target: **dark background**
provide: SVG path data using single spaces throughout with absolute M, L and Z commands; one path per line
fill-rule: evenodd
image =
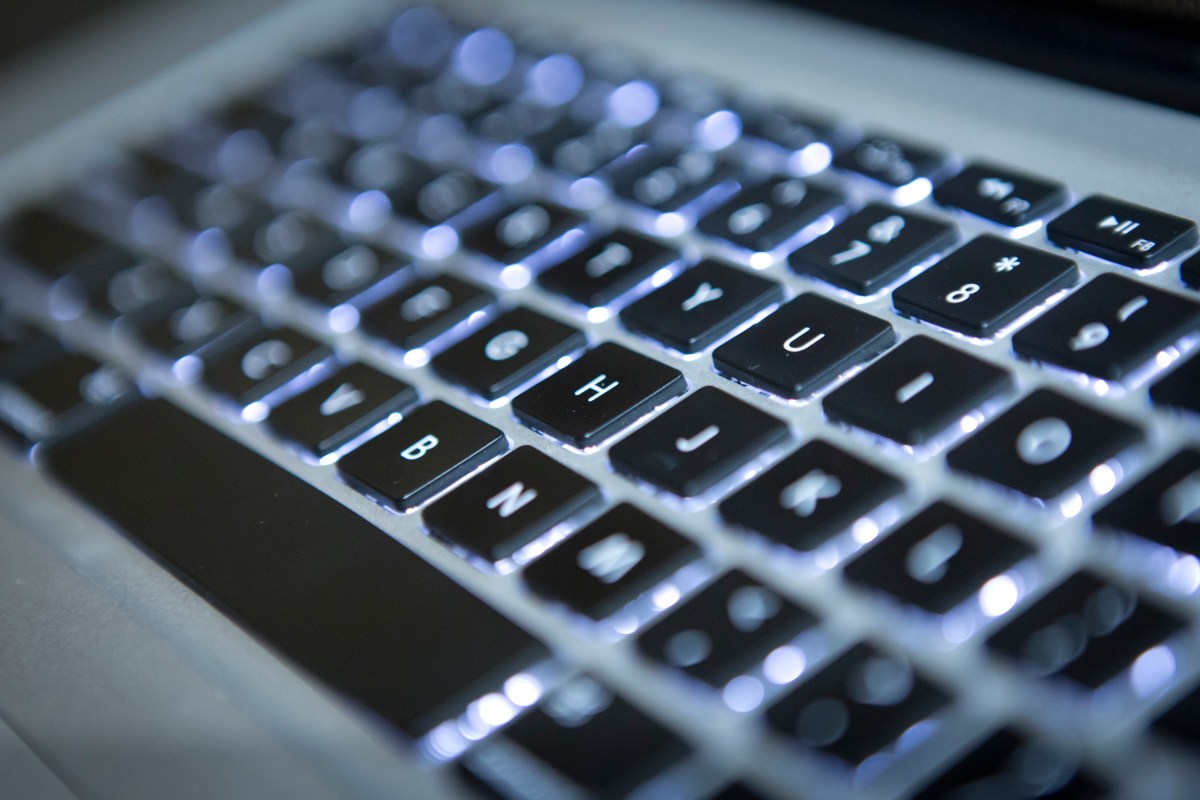
M 1200 115 L 1200 0 L 929 0 L 778 0 L 996 60 Z
M 1194 113 L 1200 115 L 1200 0 L 916 0 L 777 0 L 985 57 Z M 63 31 L 80 27 L 115 7 L 131 4 L 131 0 L 41 0 L 7 3 L 0 26 L 0 68 Z

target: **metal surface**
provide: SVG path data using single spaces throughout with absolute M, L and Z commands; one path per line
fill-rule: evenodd
M 446 796 L 439 770 L 413 760 L 323 692 L 283 664 L 7 452 L 0 456 L 0 544 L 5 614 L 0 620 L 0 715 L 76 794 L 87 797 L 236 796 Z M 984 155 L 1065 181 L 1077 195 L 1101 191 L 1194 218 L 1200 214 L 1200 120 L 769 6 L 712 2 L 521 2 L 456 4 L 467 18 L 522 26 L 528 20 L 577 34 L 579 43 L 621 43 L 656 66 L 709 73 L 727 83 L 944 145 L 962 158 Z M 926 672 L 961 691 L 962 705 L 904 770 L 866 795 L 897 796 L 927 766 L 947 759 L 984 731 L 979 722 L 995 715 L 1032 721 L 1067 740 L 1077 739 L 1106 773 L 1119 778 L 1146 755 L 1136 745 L 1135 699 L 1118 693 L 1093 704 L 1027 684 L 984 658 L 978 637 L 951 649 L 939 624 L 848 588 L 832 565 L 859 544 L 851 536 L 812 556 L 795 556 L 729 533 L 710 506 L 666 501 L 673 521 L 701 544 L 714 564 L 738 566 L 821 612 L 831 621 L 830 649 L 861 635 L 900 643 Z M 570 665 L 587 665 L 633 701 L 680 731 L 699 748 L 700 773 L 733 774 L 754 755 L 764 757 L 759 784 L 782 793 L 797 785 L 837 789 L 822 766 L 763 733 L 759 724 L 635 656 L 629 640 L 612 643 L 528 595 L 517 574 L 486 574 L 423 534 L 416 515 L 395 516 L 338 482 L 333 468 L 305 464 L 263 429 L 222 415 L 195 387 L 182 386 L 160 369 L 148 381 L 159 390 L 356 510 L 541 637 Z M 146 140 L 171 120 L 284 67 L 293 51 L 356 23 L 346 4 L 310 2 L 290 6 L 0 161 L 0 208 L 71 176 L 119 139 Z M 707 356 L 687 360 L 655 351 L 685 374 L 691 387 L 714 384 L 788 421 L 799 442 L 819 434 L 903 476 L 913 487 L 893 516 L 933 496 L 948 496 L 985 513 L 1003 506 L 1041 551 L 1029 580 L 1046 585 L 1084 563 L 1122 572 L 1194 622 L 1177 649 L 1179 688 L 1200 668 L 1196 596 L 1163 589 L 1170 567 L 1159 558 L 1135 559 L 1110 540 L 1092 539 L 1082 516 L 1036 508 L 944 471 L 943 455 L 886 449 L 862 434 L 825 425 L 817 402 L 787 404 L 741 388 L 713 373 Z M 543 448 L 598 483 L 612 502 L 627 499 L 666 512 L 607 466 L 606 452 L 572 453 L 513 423 L 509 408 L 477 405 L 427 371 L 408 369 L 357 334 L 328 335 L 346 353 L 404 377 L 428 399 L 441 398 L 505 429 L 512 443 Z M 1144 464 L 1180 441 L 1200 441 L 1197 424 L 1149 410 L 1144 387 L 1104 398 L 1131 419 L 1152 419 L 1152 440 L 1135 454 Z M 975 354 L 1015 369 L 1021 388 L 1049 385 L 1096 399 L 1100 387 L 1010 359 L 1007 334 Z M 147 366 L 143 354 L 86 319 L 61 326 L 62 334 L 139 369 Z M 253 755 L 227 774 L 212 770 L 207 741 Z M 589 336 L 642 348 L 648 345 L 610 320 L 588 325 Z M 890 320 L 902 336 L 931 329 L 897 317 L 881 296 L 860 305 Z M 563 317 L 562 303 L 531 287 L 506 296 Z M 795 292 L 825 289 L 775 263 L 763 271 Z M 1182 292 L 1174 266 L 1145 278 L 1155 285 Z M 14 276 L 6 289 L 40 305 L 39 291 Z M 313 319 L 280 302 L 271 311 L 304 327 Z M 1079 256 L 1088 276 L 1119 268 Z M 112 755 L 73 743 L 113 742 Z M 958 218 L 966 238 L 987 226 Z M 363 18 L 378 13 L 375 3 L 361 3 Z M 1047 246 L 1040 230 L 1022 241 Z M 1162 786 L 1143 796 L 1168 796 L 1174 787 Z M 687 235 L 687 249 L 699 253 L 703 243 Z

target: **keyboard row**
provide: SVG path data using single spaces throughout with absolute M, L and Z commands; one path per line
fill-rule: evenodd
M 542 287 L 595 310 L 650 289 L 619 311 L 624 326 L 680 353 L 695 354 L 742 330 L 712 352 L 713 365 L 724 375 L 785 399 L 812 397 L 840 375 L 875 358 L 894 344 L 897 336 L 887 321 L 814 293 L 798 295 L 746 329 L 745 325 L 785 299 L 783 287 L 765 277 L 708 259 L 688 268 L 679 252 L 628 232 L 603 237 L 539 275 Z M 253 241 L 293 241 L 293 257 L 265 258 L 254 273 L 259 285 L 280 279 L 320 308 L 336 331 L 360 325 L 368 335 L 403 353 L 430 346 L 495 305 L 491 291 L 445 273 L 427 277 L 404 260 L 369 245 L 352 243 L 310 219 L 286 213 L 253 230 Z M 168 269 L 103 240 L 46 211 L 34 210 L 23 216 L 12 249 L 59 280 L 61 293 L 104 313 L 127 312 L 148 343 L 176 357 L 242 322 L 235 309 L 197 293 Z M 1023 357 L 1106 380 L 1120 380 L 1162 369 L 1162 354 L 1200 328 L 1200 304 L 1116 274 L 1101 274 L 1015 333 L 1012 350 Z M 1008 386 L 1003 372 L 945 345 L 922 339 L 923 345 L 906 344 L 869 373 L 825 400 L 830 415 L 909 445 L 921 444 Z M 1071 261 L 996 237 L 982 236 L 955 251 L 894 291 L 895 308 L 918 318 L 975 333 L 993 332 L 1079 279 Z M 435 359 L 437 369 L 488 402 L 503 398 L 584 344 L 579 330 L 520 308 L 501 315 Z M 1150 393 L 1155 402 L 1196 411 L 1196 396 L 1186 389 L 1197 367 L 1190 363 L 1156 383 Z M 287 375 L 306 369 L 302 350 L 317 360 L 329 354 L 299 342 L 286 343 L 294 351 Z M 555 429 L 566 442 L 585 448 L 599 441 L 594 430 L 566 431 Z M 238 390 L 218 375 L 214 385 L 244 405 L 261 399 Z M 665 274 L 670 280 L 657 288 L 646 286 Z M 68 250 L 47 253 L 47 241 Z M 255 381 L 257 395 L 272 386 Z
M 232 574 L 260 561 L 248 549 L 280 555 L 275 531 L 295 545 L 296 526 L 325 533 L 346 511 L 334 505 L 309 508 L 313 489 L 283 473 L 160 401 L 150 405 L 125 396 L 120 409 L 74 436 L 53 440 L 43 461 L 66 483 L 181 570 L 186 579 L 227 603 L 262 636 L 333 684 L 367 701 L 410 733 L 428 733 L 433 755 L 447 758 L 480 731 L 436 722 L 427 708 L 385 706 L 368 685 L 357 685 L 344 663 L 301 654 L 279 640 L 296 614 L 280 614 L 260 573 L 251 592 Z M 916 725 L 940 718 L 954 706 L 954 692 L 889 646 L 865 642 L 827 654 L 818 615 L 736 569 L 679 598 L 657 602 L 659 617 L 637 633 L 637 648 L 647 659 L 711 688 L 725 705 L 739 714 L 763 710 L 766 724 L 782 737 L 855 770 L 882 753 L 891 759 L 915 748 L 937 728 Z M 1095 689 L 1120 679 L 1137 697 L 1153 696 L 1170 677 L 1174 638 L 1186 625 L 1175 613 L 1120 581 L 1087 570 L 1028 593 L 1012 567 L 1033 554 L 1029 545 L 953 505 L 936 502 L 873 544 L 843 568 L 847 579 L 941 614 L 970 597 L 993 622 L 987 633 L 987 645 L 1025 675 Z M 586 675 L 556 688 L 534 710 L 466 757 L 463 768 L 485 780 L 506 780 L 518 768 L 502 755 L 512 744 L 577 785 L 596 792 L 615 790 L 614 780 L 637 782 L 688 754 L 685 743 Z M 594 620 L 610 619 L 640 597 L 661 598 L 672 577 L 703 558 L 701 547 L 630 503 L 609 508 L 523 568 L 523 580 L 533 592 Z M 600 503 L 596 487 L 541 451 L 525 446 L 505 455 L 423 511 L 430 530 L 461 545 L 495 540 L 496 531 L 543 530 Z M 522 634 L 443 579 L 421 578 L 438 586 L 437 603 L 422 603 L 424 618 L 409 620 L 359 618 L 361 630 L 395 638 L 397 624 L 435 629 L 448 613 L 478 659 L 485 627 L 490 658 L 466 676 L 409 671 L 408 686 L 437 692 L 422 703 L 443 703 L 478 685 L 479 670 L 529 644 Z M 341 461 L 349 474 L 376 462 L 390 433 L 410 422 L 428 432 L 400 450 L 386 446 L 391 462 L 420 463 L 446 452 L 441 434 L 455 430 L 454 447 L 470 438 L 471 459 L 490 460 L 507 447 L 499 432 L 447 405 L 427 403 Z M 127 501 L 129 472 L 142 476 L 137 485 L 170 488 L 179 505 L 169 509 L 211 532 L 197 539 L 155 518 L 155 505 Z M 810 471 L 778 493 L 791 512 L 801 517 L 832 496 L 829 473 Z M 341 587 L 339 604 L 385 587 L 372 576 L 387 573 L 401 549 L 374 552 L 372 566 L 343 573 L 357 588 Z M 1003 746 L 970 748 L 961 763 L 993 767 L 1030 738 L 1006 729 Z M 1191 695 L 1163 715 L 1161 731 L 1195 744 L 1196 730 L 1186 722 Z M 505 683 L 505 695 L 517 707 L 538 703 L 537 682 L 522 672 Z M 1168 485 L 1159 504 L 1182 519 L 1191 475 Z M 1190 452 L 1163 466 L 1175 475 L 1200 467 L 1200 453 Z M 582 759 L 569 743 L 610 744 L 601 760 Z M 267 530 L 257 506 L 282 503 L 290 510 Z M 331 558 L 324 568 L 345 558 L 291 547 L 296 559 Z M 815 441 L 795 454 L 837 453 L 831 446 Z M 407 587 L 417 566 L 396 562 Z M 303 615 L 304 641 L 314 641 L 313 620 Z M 1118 500 L 1115 506 L 1142 508 L 1142 496 Z M 1066 781 L 1079 764 L 1062 752 Z M 372 615 L 393 605 L 371 595 Z M 326 608 L 322 615 L 337 627 L 345 617 Z M 238 535 L 247 520 L 257 528 L 255 537 Z M 599 769 L 625 762 L 623 753 L 637 769 Z M 292 563 L 281 574 L 316 565 Z M 1075 778 L 1091 786 L 1093 779 L 1080 772 Z M 1155 490 L 1146 480 L 1134 492 Z M 211 530 L 229 532 L 213 542 Z

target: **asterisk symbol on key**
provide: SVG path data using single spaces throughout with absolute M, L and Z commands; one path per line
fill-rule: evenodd
M 994 270 L 998 272 L 1007 272 L 1011 271 L 1021 263 L 1019 258 L 1014 256 L 1008 256 L 997 260 L 993 265 Z

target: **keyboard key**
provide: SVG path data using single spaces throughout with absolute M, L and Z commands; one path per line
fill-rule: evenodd
M 831 145 L 842 144 L 845 137 L 834 123 L 804 112 L 751 100 L 740 102 L 735 109 L 742 120 L 744 138 L 778 148 L 795 159 L 789 159 L 789 167 L 799 167 L 799 171 L 808 174 L 825 168 L 831 156 Z
M 856 764 L 893 742 L 910 727 L 934 714 L 950 702 L 950 696 L 917 674 L 911 664 L 901 656 L 882 653 L 871 645 L 859 644 L 809 678 L 767 711 L 768 722 L 779 733 L 796 739 L 801 744 Z
M 1155 382 L 1151 387 L 1149 392 L 1151 400 L 1156 404 L 1189 411 L 1200 414 L 1200 392 L 1196 388 L 1200 383 L 1200 356 L 1193 355 L 1166 375 Z
M 1034 553 L 1033 548 L 975 516 L 942 502 L 937 502 L 922 511 L 891 533 L 875 541 L 869 549 L 846 566 L 843 574 L 850 581 L 887 592 L 904 602 L 915 605 L 935 614 L 945 613 L 975 594 L 988 581 Z
M 612 343 L 603 343 L 563 369 L 513 399 L 513 410 L 518 419 L 536 429 L 581 448 L 598 444 L 660 405 L 686 391 L 686 383 L 679 371 Z
M 584 335 L 576 329 L 526 308 L 517 308 L 502 315 L 434 358 L 433 365 L 441 374 L 491 402 L 508 394 L 556 363 L 559 359 L 583 348 L 587 342 Z
M 1096 513 L 1094 520 L 1097 526 L 1132 533 L 1189 554 L 1200 556 L 1200 450 L 1188 449 L 1174 455 Z
M 364 311 L 362 317 L 362 326 L 371 334 L 402 350 L 410 350 L 424 346 L 466 320 L 473 314 L 491 304 L 495 298 L 491 293 L 475 285 L 448 275 L 442 275 L 409 283 L 398 292 Z
M 131 381 L 114 368 L 83 354 L 67 352 L 55 342 L 33 338 L 17 348 L 24 351 L 10 354 L 4 372 L 0 377 L 0 419 L 18 432 L 24 441 L 36 441 L 87 423 L 118 403 L 133 398 L 136 393 Z
M 523 261 L 566 235 L 569 231 L 578 230 L 584 221 L 582 217 L 557 206 L 536 202 L 506 205 L 464 231 L 460 237 L 463 245 L 501 264 L 515 264 Z
M 713 351 L 713 363 L 720 372 L 762 390 L 791 399 L 798 399 L 812 394 L 852 367 L 870 360 L 895 342 L 895 332 L 886 321 L 812 293 L 798 296 L 750 328 Z
M 1175 256 L 1195 245 L 1198 237 L 1195 224 L 1189 220 L 1102 195 L 1091 195 L 1050 223 L 1046 235 L 1055 244 L 1134 268 L 1151 267 Z
M 614 192 L 618 197 L 660 213 L 677 212 L 713 193 L 731 194 L 739 188 L 735 180 L 739 173 L 733 164 L 710 152 L 694 149 L 675 150 L 655 145 L 649 145 L 636 149 L 614 166 L 609 177 Z
M 84 298 L 90 310 L 101 315 L 115 318 L 186 295 L 191 291 L 190 285 L 179 279 L 169 267 L 158 261 L 138 259 L 127 253 L 113 252 L 114 257 L 99 259 L 86 258 L 84 267 L 71 275 L 68 279 Z
M 688 748 L 679 738 L 589 677 L 581 675 L 555 690 L 540 705 L 503 732 L 495 745 L 483 744 L 464 758 L 465 767 L 486 784 L 492 784 L 507 800 L 528 800 L 563 795 L 563 778 L 576 788 L 571 796 L 610 799 L 628 796 L 632 790 L 687 754 Z M 545 766 L 532 770 L 505 753 L 513 744 Z M 548 766 L 558 780 L 551 783 L 540 777 Z
M 595 122 L 576 119 L 566 114 L 557 121 L 529 137 L 528 142 L 542 163 L 570 177 L 580 177 L 592 174 L 627 152 L 642 139 L 643 130 L 638 127 L 631 127 L 609 120 Z
M 646 656 L 679 669 L 692 677 L 718 687 L 762 661 L 769 653 L 817 624 L 817 617 L 740 572 L 730 572 L 679 607 L 639 637 L 638 645 Z
M 892 187 L 900 188 L 920 178 L 934 179 L 946 165 L 948 159 L 945 153 L 932 148 L 882 135 L 869 135 L 855 146 L 839 153 L 832 162 L 836 167 L 853 172 Z
M 588 307 L 599 307 L 607 305 L 652 276 L 659 270 L 679 261 L 682 257 L 679 252 L 650 240 L 625 231 L 618 231 L 595 242 L 539 276 L 538 281 L 542 287 Z
M 893 300 L 896 309 L 902 313 L 972 336 L 987 337 L 1059 291 L 1077 283 L 1079 273 L 1074 261 L 995 236 L 987 235 L 976 238 L 894 291 Z
M 1139 429 L 1049 390 L 1036 390 L 947 455 L 947 462 L 953 469 L 971 473 L 1041 500 L 1049 500 L 1084 480 L 1095 467 L 1113 458 L 1143 438 Z
M 714 261 L 707 260 L 686 271 L 669 283 L 626 307 L 620 314 L 621 322 L 630 329 L 653 338 L 683 353 L 691 354 L 705 349 L 760 312 L 783 299 L 783 290 L 779 284 L 755 274 Z
M 854 214 L 831 231 L 796 251 L 789 258 L 789 263 L 794 271 L 810 274 L 849 291 L 862 295 L 872 294 L 931 256 L 945 250 L 957 241 L 958 234 L 954 226 L 910 211 L 902 211 L 883 204 L 870 204 Z
M 694 497 L 706 491 L 770 447 L 787 439 L 789 434 L 785 423 L 713 387 L 703 387 L 610 449 L 610 459 L 617 470 L 684 497 Z
M 241 228 L 232 233 L 229 238 L 235 255 L 244 261 L 264 266 L 279 264 L 286 266 L 292 277 L 311 273 L 321 269 L 323 265 L 346 249 L 347 243 L 335 229 L 307 214 L 289 211 L 281 214 L 259 226 Z
M 721 504 L 720 513 L 729 522 L 799 550 L 813 550 L 838 533 L 848 530 L 856 521 L 903 491 L 904 486 L 899 480 L 819 439 L 807 444 Z
M 421 504 L 489 460 L 505 452 L 509 446 L 502 432 L 440 401 L 435 401 L 415 409 L 397 424 L 340 459 L 338 469 L 343 478 L 361 491 L 402 511 L 407 511 Z
M 915 795 L 916 800 L 931 800 L 979 798 L 1002 800 L 1021 798 L 1054 798 L 1058 800 L 1100 800 L 1111 796 L 1105 786 L 1081 771 L 1078 757 L 1064 751 L 1047 741 L 1025 737 L 1008 728 L 998 731 L 960 756 L 931 783 Z
M 165 563 L 183 581 L 270 648 L 333 689 L 411 737 L 421 736 L 446 718 L 462 713 L 469 701 L 499 689 L 504 679 L 544 656 L 544 650 L 531 637 L 379 529 L 297 477 L 161 400 L 132 405 L 73 437 L 48 448 L 44 462 L 55 478 Z M 148 494 L 165 502 L 145 502 Z
M 426 509 L 423 514 L 424 522 L 434 534 L 477 555 L 494 562 L 511 556 L 522 547 L 601 499 L 600 491 L 594 484 L 532 447 L 524 446 L 515 450 Z
M 1182 262 L 1180 270 L 1183 282 L 1195 288 L 1200 288 L 1200 251 Z
M 524 580 L 536 594 L 561 603 L 595 620 L 601 620 L 613 614 L 645 592 L 666 580 L 680 568 L 699 557 L 700 551 L 695 545 L 665 525 L 629 504 L 620 504 L 553 549 L 525 569 Z
M 779 177 L 763 183 L 747 187 L 701 219 L 697 225 L 701 233 L 727 241 L 738 248 L 753 252 L 772 252 L 783 247 L 810 225 L 843 205 L 845 199 L 836 192 L 797 178 Z
M 304 447 L 319 458 L 337 451 L 393 414 L 399 414 L 416 403 L 416 391 L 410 386 L 365 364 L 355 363 L 340 370 L 272 410 L 268 422 L 278 434 Z
M 1132 664 L 1143 652 L 1167 639 L 1183 627 L 1183 621 L 1139 597 L 1132 589 L 1117 583 L 1102 580 L 1088 573 L 1079 572 L 1071 576 L 990 637 L 987 643 L 996 651 L 1019 662 L 1024 669 L 1039 677 L 1061 676 L 1092 689 L 1098 688 Z
M 105 244 L 101 237 L 43 207 L 33 207 L 22 210 L 14 217 L 6 221 L 4 243 L 10 252 L 51 279 L 56 279 L 71 272 L 75 261 Z
M 141 309 L 126 319 L 135 336 L 143 345 L 168 358 L 178 358 L 194 352 L 224 336 L 235 338 L 258 325 L 253 316 L 246 310 L 222 298 L 197 294 L 190 290 L 166 302 Z
M 1152 729 L 1194 749 L 1200 749 L 1200 688 L 1196 688 L 1178 700 L 1154 720 Z
M 227 396 L 239 407 L 243 408 L 262 400 L 332 356 L 332 351 L 326 346 L 289 328 L 273 328 L 257 325 L 254 331 L 234 341 L 227 341 L 219 348 L 202 352 L 204 383 L 214 391 Z
M 962 210 L 1008 227 L 1020 227 L 1045 216 L 1065 203 L 1068 197 L 1066 187 L 1059 183 L 989 163 L 972 163 L 937 187 L 932 195 L 938 203 Z
M 497 190 L 495 185 L 463 170 L 450 170 L 445 172 L 430 174 L 426 180 L 415 179 L 412 184 L 398 183 L 386 192 L 393 209 L 398 216 L 429 226 L 447 223 Z
M 1043 361 L 1108 380 L 1119 380 L 1150 361 L 1158 352 L 1200 327 L 1200 305 L 1190 301 L 1114 274 L 1105 274 L 1097 277 L 1016 334 L 1013 339 L 1014 352 L 1023 357 Z
M 827 396 L 822 404 L 830 419 L 855 425 L 907 445 L 923 444 L 949 428 L 970 413 L 1012 386 L 1012 378 L 1006 371 L 925 336 L 914 336 Z
M 373 246 L 362 244 L 352 244 L 308 271 L 294 276 L 293 287 L 296 292 L 323 307 L 332 308 L 362 297 L 365 293 L 379 290 L 382 284 L 402 272 L 410 263 L 407 258 L 387 253 Z

